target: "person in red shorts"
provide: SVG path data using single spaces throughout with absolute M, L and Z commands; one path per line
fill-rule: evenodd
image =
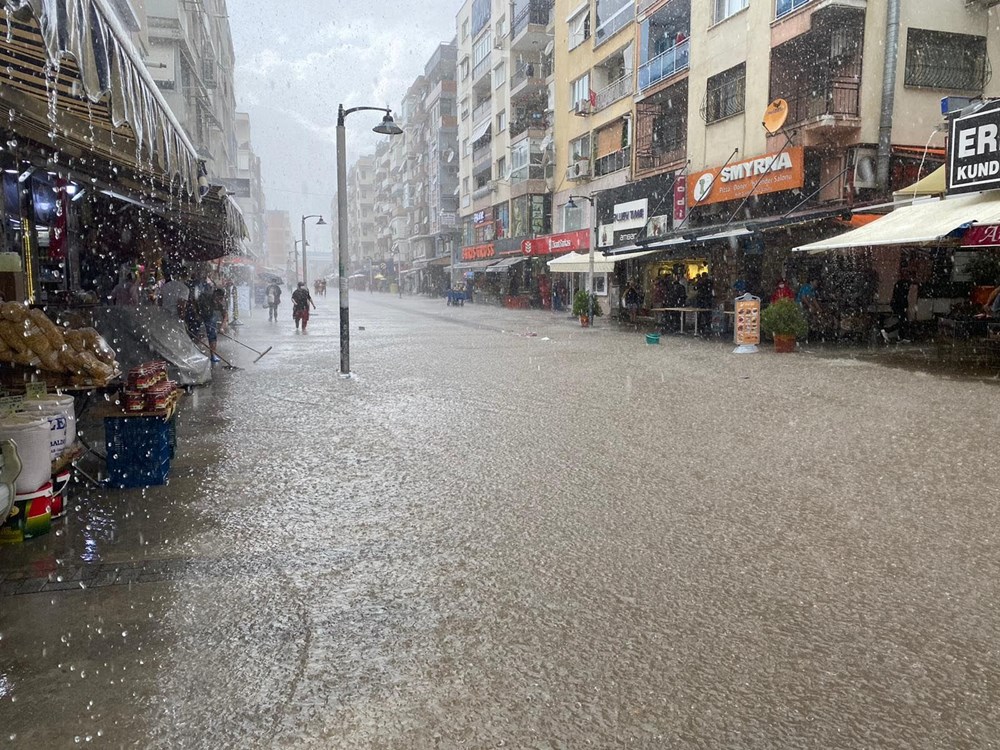
M 292 292 L 293 312 L 293 317 L 297 331 L 300 327 L 305 333 L 310 315 L 310 304 L 315 310 L 315 304 L 304 282 L 300 281 L 296 290 Z

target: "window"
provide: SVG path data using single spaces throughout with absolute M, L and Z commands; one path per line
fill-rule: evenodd
M 635 4 L 630 0 L 596 0 L 595 31 L 595 46 L 599 45 L 611 37 L 623 28 L 635 17 Z
M 589 160 L 591 156 L 590 133 L 570 142 L 570 152 L 569 161 L 574 162 L 584 160 Z
M 726 19 L 747 7 L 749 0 L 713 0 L 714 4 L 714 23 L 718 23 Z
M 465 176 L 462 181 L 462 192 L 467 195 L 470 191 L 469 190 L 470 182 L 469 177 Z
M 506 80 L 506 68 L 505 63 L 502 62 L 494 68 L 493 79 L 494 88 L 500 88 Z
M 469 77 L 470 69 L 470 62 L 467 57 L 462 60 L 461 65 L 461 79 L 465 80 Z
M 472 31 L 473 36 L 478 35 L 481 30 L 489 23 L 491 16 L 492 4 L 492 0 L 473 0 L 471 13 Z
M 705 102 L 702 108 L 702 117 L 708 124 L 728 118 L 743 112 L 745 103 L 745 64 L 740 64 L 708 79 L 708 83 Z
M 507 118 L 506 111 L 503 111 L 498 114 L 496 118 L 497 132 L 502 132 L 506 130 L 507 126 Z
M 461 37 L 462 41 L 467 40 L 469 33 L 469 19 L 462 20 L 461 31 Z
M 463 144 L 462 149 L 464 157 L 468 157 L 470 153 L 469 148 L 469 139 L 467 138 L 463 140 Z
M 502 39 L 505 34 L 505 19 L 501 17 L 497 22 L 495 26 L 494 33 L 495 38 L 499 40 Z
M 500 157 L 496 163 L 496 179 L 501 180 L 507 179 L 507 162 L 506 157 Z
M 584 100 L 590 101 L 590 75 L 588 73 L 572 82 L 571 87 L 570 109 L 574 108 L 577 102 Z
M 586 9 L 570 19 L 569 24 L 570 30 L 568 44 L 568 49 L 572 50 L 590 38 L 590 16 L 589 9 Z
M 981 92 L 988 79 L 988 61 L 985 37 L 910 28 L 907 35 L 905 82 L 906 86 L 977 92 Z
M 473 48 L 473 66 L 476 67 L 485 59 L 489 56 L 492 50 L 492 40 L 490 35 L 486 33 L 480 40 L 476 42 Z
M 454 115 L 454 100 L 449 98 L 444 98 L 439 101 L 439 107 L 441 115 Z

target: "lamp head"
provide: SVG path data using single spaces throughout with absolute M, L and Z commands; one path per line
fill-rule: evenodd
M 568 201 L 566 205 L 567 208 L 571 209 L 575 209 L 578 207 L 574 200 L 575 199 L 571 196 Z
M 317 227 L 318 226 L 326 225 L 326 223 L 322 216 L 320 216 L 318 221 L 316 223 Z
M 373 132 L 384 135 L 399 135 L 403 133 L 402 129 L 397 125 L 395 124 L 390 111 L 387 111 L 380 124 L 373 128 Z

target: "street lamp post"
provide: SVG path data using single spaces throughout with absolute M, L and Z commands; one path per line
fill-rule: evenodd
M 350 376 L 349 339 L 349 290 L 347 281 L 348 253 L 347 188 L 346 171 L 346 137 L 344 124 L 346 116 L 358 111 L 367 110 L 385 112 L 382 122 L 373 128 L 374 132 L 385 135 L 400 135 L 403 131 L 394 122 L 389 108 L 373 107 L 357 107 L 345 110 L 343 104 L 339 104 L 336 134 L 337 166 L 338 226 L 338 258 L 340 321 L 340 376 L 345 377 Z
M 302 280 L 308 287 L 307 254 L 307 243 L 305 239 L 305 223 L 307 219 L 314 218 L 318 218 L 317 226 L 325 225 L 326 223 L 321 215 L 303 215 L 301 221 L 302 266 Z
M 595 251 L 596 237 L 592 237 L 589 245 L 588 295 L 589 317 L 591 324 L 593 323 L 594 289 L 594 275 Z M 577 196 L 571 195 L 566 205 L 570 208 L 575 209 L 576 205 L 574 199 L 586 200 L 590 204 L 591 212 L 595 212 L 595 203 L 594 199 L 588 196 L 578 195 Z M 588 224 L 594 225 L 593 218 Z

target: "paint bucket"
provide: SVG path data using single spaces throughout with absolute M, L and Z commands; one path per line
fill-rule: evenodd
M 10 439 L 15 443 L 22 465 L 22 469 L 16 480 L 17 493 L 31 493 L 51 479 L 50 423 L 48 419 L 39 415 L 21 413 L 12 415 L 0 420 L 0 439 Z
M 23 401 L 22 410 L 29 413 L 36 411 L 44 415 L 55 414 L 62 414 L 65 419 L 66 425 L 65 449 L 71 449 L 76 444 L 76 420 L 74 399 L 70 396 L 61 396 L 51 394 L 43 396 L 28 398 Z
M 644 336 L 646 336 L 646 343 L 650 345 L 654 345 L 659 343 L 660 337 L 659 333 L 648 333 Z
M 47 482 L 32 492 L 16 494 L 14 505 L 9 516 L 0 528 L 0 543 L 10 544 L 17 543 L 46 534 L 51 530 L 51 514 L 52 486 L 51 482 Z
M 68 505 L 69 488 L 71 477 L 71 471 L 67 468 L 62 471 L 53 478 L 53 483 L 51 507 L 51 515 L 53 520 L 60 518 L 65 516 Z

